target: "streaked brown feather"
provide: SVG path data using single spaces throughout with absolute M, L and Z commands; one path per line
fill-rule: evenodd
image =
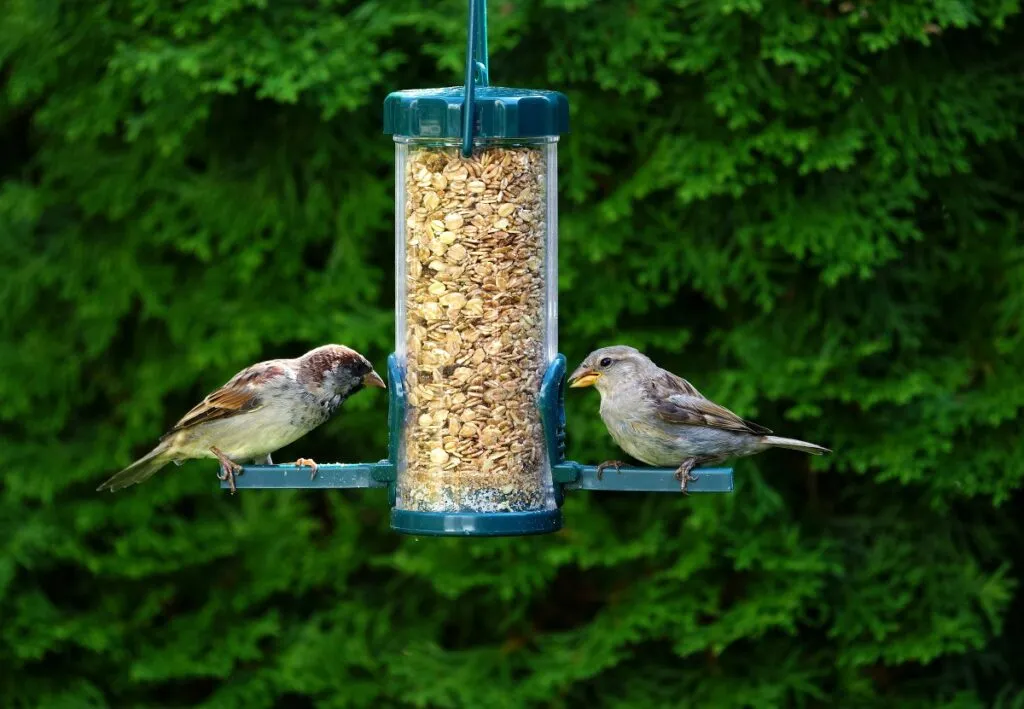
M 664 369 L 658 369 L 659 374 L 652 378 L 652 386 L 656 393 L 663 397 L 679 394 L 704 398 L 702 394 L 690 383 L 686 380 Z
M 206 396 L 203 400 L 181 418 L 161 439 L 166 438 L 176 432 L 204 423 L 233 416 L 241 413 L 250 412 L 260 407 L 261 403 L 257 387 L 276 377 L 286 375 L 286 369 L 281 365 L 270 362 L 261 362 L 241 371 L 220 388 Z
M 660 375 L 650 380 L 650 394 L 655 403 L 657 415 L 664 421 L 675 424 L 705 426 L 726 430 L 761 435 L 769 435 L 773 431 L 756 423 L 743 419 L 727 409 L 709 400 L 686 380 L 662 369 Z

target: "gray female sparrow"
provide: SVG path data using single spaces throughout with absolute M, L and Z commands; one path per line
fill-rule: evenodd
M 274 359 L 255 364 L 239 372 L 180 419 L 151 452 L 111 477 L 96 489 L 115 491 L 146 480 L 170 462 L 180 465 L 185 460 L 216 457 L 220 462 L 220 480 L 230 480 L 232 495 L 235 491 L 235 478 L 242 468 L 235 460 L 251 460 L 255 463 L 272 464 L 270 454 L 293 442 L 326 421 L 346 399 L 366 386 L 387 388 L 366 358 L 348 347 L 333 344 L 316 348 L 296 359 Z M 314 477 L 318 466 L 313 460 L 301 458 L 295 464 L 310 466 Z
M 832 452 L 827 448 L 799 440 L 774 436 L 771 430 L 742 418 L 706 398 L 686 380 L 660 368 L 634 347 L 612 346 L 593 351 L 569 378 L 571 387 L 595 386 L 601 397 L 600 414 L 613 440 L 628 454 L 649 465 L 677 468 L 676 475 L 685 494 L 688 482 L 697 479 L 690 471 L 696 466 L 719 462 L 728 458 L 752 455 L 773 447 L 787 448 L 817 455 Z M 598 476 L 607 467 L 619 468 L 621 461 L 607 461 L 598 466 Z

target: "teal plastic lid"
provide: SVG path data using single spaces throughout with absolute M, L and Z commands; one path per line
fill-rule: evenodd
M 474 116 L 474 136 L 482 138 L 525 138 L 562 135 L 569 131 L 569 104 L 565 94 L 553 91 L 480 86 L 475 88 L 473 100 Z M 392 92 L 384 101 L 384 133 L 417 138 L 462 138 L 462 110 L 465 88 L 458 86 L 435 89 L 411 90 Z

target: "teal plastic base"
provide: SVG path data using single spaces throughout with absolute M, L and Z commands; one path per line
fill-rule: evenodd
M 435 513 L 392 509 L 391 514 L 391 529 L 404 534 L 419 536 L 484 536 L 518 536 L 551 533 L 562 528 L 562 515 L 560 509 L 523 512 L 472 513 Z

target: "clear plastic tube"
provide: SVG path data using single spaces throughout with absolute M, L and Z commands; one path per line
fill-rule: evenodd
M 459 140 L 424 140 L 396 136 L 396 354 L 405 374 L 407 413 L 398 463 L 397 509 L 433 512 L 519 512 L 555 508 L 551 472 L 537 402 L 541 381 L 557 350 L 557 137 L 523 140 L 477 140 L 471 158 L 461 157 Z

